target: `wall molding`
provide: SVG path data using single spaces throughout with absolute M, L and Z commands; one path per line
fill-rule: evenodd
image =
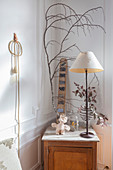
M 100 141 L 98 144 L 97 148 L 98 158 L 98 162 L 96 162 L 100 165 L 103 165 L 104 163 L 104 149 L 103 151 L 104 145 L 104 135 L 100 133 L 97 132 L 97 136 L 99 137 Z
M 21 148 L 20 152 L 21 156 L 20 154 L 21 161 L 21 164 L 23 168 L 23 169 L 27 169 L 32 170 L 40 169 L 41 165 L 41 136 L 39 136 L 33 140 L 30 142 L 29 142 Z M 23 163 L 26 162 L 29 161 L 28 164 Z
M 30 142 L 34 141 L 34 140 L 42 135 L 44 131 L 47 127 L 47 125 L 48 127 L 53 120 L 54 122 L 55 116 L 55 115 L 52 111 L 46 114 L 41 114 L 38 109 L 38 111 L 33 117 L 31 113 L 31 116 L 28 118 L 30 119 L 24 119 L 20 121 L 20 125 L 21 129 L 20 134 L 20 139 L 21 143 L 20 145 L 20 149 Z M 0 134 L 4 134 L 4 131 L 6 134 L 6 132 L 8 133 L 7 137 L 9 138 L 13 136 L 14 136 L 15 139 L 15 135 L 17 138 L 17 134 L 15 134 L 15 129 L 17 125 L 18 127 L 18 124 L 16 120 L 15 120 L 10 123 L 7 124 L 3 126 L 5 127 L 0 128 Z M 9 134 L 9 131 L 11 131 L 11 134 Z
M 54 115 L 52 111 L 51 113 L 46 114 L 46 116 L 44 115 L 41 117 L 43 118 L 42 122 L 37 121 L 37 119 L 35 120 L 36 122 L 35 121 L 35 126 L 32 127 L 32 124 L 31 127 L 31 128 L 24 130 L 24 132 L 22 133 L 20 133 L 20 149 L 30 142 L 34 141 L 35 139 L 39 137 L 43 134 L 45 130 L 51 123 L 52 122 L 55 120 L 55 113 Z M 27 121 L 30 123 L 31 123 L 29 120 Z M 27 123 L 26 121 L 25 123 Z
M 17 126 L 17 121 L 15 120 L 12 122 L 7 124 L 3 127 L 0 128 L 0 132 L 3 131 L 5 131 L 6 130 L 14 127 Z
M 22 124 L 26 122 L 30 121 L 37 118 L 39 113 L 39 108 L 37 107 L 32 107 L 32 114 L 28 115 L 30 116 L 27 115 L 27 118 L 23 118 L 23 120 L 21 117 L 20 121 L 20 124 Z M 29 117 L 29 118 L 28 119 L 28 117 Z
M 38 151 L 37 149 L 38 154 L 38 158 L 37 163 L 29 170 L 34 170 L 39 167 L 41 166 L 41 137 L 39 135 L 38 140 Z
M 40 167 L 40 165 L 38 161 L 30 170 L 36 170 L 36 168 Z
M 22 136 L 27 133 L 31 131 L 31 130 L 35 130 L 38 126 L 39 128 L 42 127 L 46 123 L 51 120 L 55 118 L 55 115 L 53 111 L 49 111 L 48 113 L 44 114 L 43 115 L 39 109 L 35 114 L 34 116 L 29 116 L 29 118 L 21 120 L 20 123 L 20 128 L 21 126 L 20 132 L 20 136 Z

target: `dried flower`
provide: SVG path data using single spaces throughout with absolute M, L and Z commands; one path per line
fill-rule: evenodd
M 108 119 L 104 114 L 100 113 L 99 113 L 96 111 L 97 109 L 95 105 L 97 102 L 96 98 L 97 96 L 96 87 L 88 87 L 88 101 L 89 105 L 88 108 L 93 111 L 93 115 L 94 119 L 97 119 L 97 125 L 101 125 L 101 127 L 106 126 L 107 126 L 106 121 L 108 121 Z M 86 100 L 86 90 L 83 86 L 83 84 L 81 87 L 81 85 L 74 82 L 74 84 L 76 88 L 76 90 L 71 92 L 75 94 L 75 96 L 80 96 L 78 97 L 83 98 L 84 103 Z M 78 109 L 79 114 L 80 113 L 82 108 L 82 107 L 81 105 Z
M 97 92 L 96 94 L 96 89 L 95 88 L 97 87 L 88 87 L 88 101 L 91 108 L 95 108 L 93 109 L 96 110 L 96 106 L 93 104 L 98 102 L 96 100 Z M 75 86 L 76 86 L 76 90 L 75 91 L 71 91 L 76 95 L 74 96 L 79 96 L 80 98 L 84 98 L 84 103 L 86 100 L 86 90 L 83 86 L 83 84 L 81 87 L 81 85 L 74 82 Z

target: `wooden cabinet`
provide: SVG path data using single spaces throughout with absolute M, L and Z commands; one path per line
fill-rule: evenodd
M 44 139 L 44 170 L 97 170 L 97 141 L 89 141 L 82 139 L 84 141 L 73 141 L 71 138 L 71 142 L 68 138 L 68 141 L 60 139 L 60 137 L 59 136 L 58 140 L 50 140 Z

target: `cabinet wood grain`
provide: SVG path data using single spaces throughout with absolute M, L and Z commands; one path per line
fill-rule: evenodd
M 88 141 L 90 142 L 85 141 L 81 142 L 83 141 L 44 141 L 44 170 L 97 170 L 97 142 L 93 141 Z

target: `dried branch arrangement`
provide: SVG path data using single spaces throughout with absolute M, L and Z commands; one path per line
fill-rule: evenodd
M 96 109 L 95 103 L 97 103 L 96 97 L 97 97 L 96 87 L 90 87 L 89 85 L 88 90 L 88 103 L 90 103 L 91 109 L 92 107 L 95 111 Z M 78 84 L 74 82 L 74 84 L 76 88 L 76 90 L 75 91 L 71 91 L 76 95 L 74 96 L 80 96 L 78 97 L 83 98 L 84 103 L 86 100 L 86 96 L 85 98 L 86 94 L 86 90 L 83 85 Z
M 68 62 L 68 60 L 72 60 L 76 58 L 77 57 L 68 57 L 70 51 L 75 49 L 76 50 L 81 51 L 77 44 L 76 40 L 73 42 L 71 38 L 72 36 L 76 38 L 79 34 L 79 31 L 81 31 L 81 29 L 84 34 L 90 33 L 93 28 L 99 28 L 105 32 L 104 28 L 100 25 L 95 23 L 94 18 L 95 17 L 93 17 L 95 13 L 101 11 L 104 15 L 102 7 L 98 7 L 94 8 L 88 10 L 82 14 L 76 13 L 76 11 L 69 6 L 65 4 L 61 3 L 58 3 L 51 5 L 47 10 L 45 14 L 45 27 L 43 39 L 44 48 L 47 59 L 48 68 L 49 72 L 49 77 L 51 88 L 52 100 L 52 104 L 55 111 L 56 113 L 57 111 L 55 104 L 55 99 L 59 99 L 55 96 L 54 91 L 54 85 L 53 87 L 54 79 L 59 76 L 58 75 L 60 60 L 62 56 L 66 58 Z M 52 32 L 57 36 L 53 37 L 49 35 L 53 33 Z M 53 50 L 57 49 L 55 53 L 51 53 L 52 49 Z
M 88 118 L 89 120 L 93 118 L 96 119 L 97 119 L 97 125 L 101 125 L 103 127 L 105 125 L 107 125 L 108 118 L 103 114 L 98 112 L 96 107 L 97 99 L 97 94 L 96 87 L 89 86 L 88 89 L 88 109 L 89 113 Z M 84 104 L 86 100 L 85 95 L 86 97 L 86 88 L 85 90 L 84 86 L 74 82 L 75 88 L 75 90 L 71 92 L 74 93 L 75 97 L 77 97 L 77 96 L 81 98 L 82 99 L 83 99 Z M 86 111 L 86 106 L 80 105 L 78 109 L 78 112 L 83 120 L 85 120 L 84 117 L 85 119 Z

